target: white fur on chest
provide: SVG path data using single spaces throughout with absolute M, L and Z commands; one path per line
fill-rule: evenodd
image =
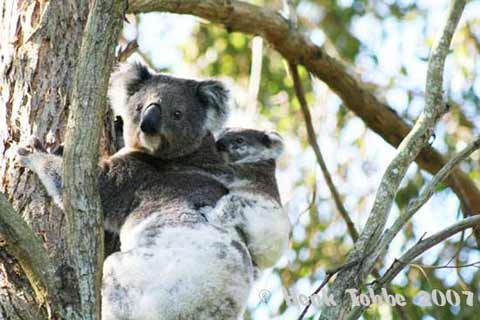
M 109 256 L 104 265 L 104 284 L 103 288 L 104 310 L 104 319 L 117 319 L 121 318 L 136 319 L 192 319 L 194 314 L 196 319 L 235 319 L 243 312 L 253 279 L 253 269 L 248 251 L 239 241 L 234 242 L 228 232 L 217 227 L 207 224 L 199 224 L 192 227 L 180 226 L 162 227 L 146 246 L 137 246 Z
M 287 214 L 279 203 L 274 199 L 266 195 L 234 190 L 227 195 L 221 198 L 214 208 L 206 212 L 207 218 L 209 222 L 223 226 L 232 232 L 236 232 L 240 229 L 244 233 L 249 251 L 256 266 L 262 269 L 270 267 L 274 265 L 284 252 L 288 245 L 288 239 L 290 228 L 290 224 Z

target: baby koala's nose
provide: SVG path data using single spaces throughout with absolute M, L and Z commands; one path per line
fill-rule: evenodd
M 141 131 L 147 134 L 157 134 L 160 126 L 161 118 L 161 110 L 159 105 L 157 104 L 150 104 L 145 110 L 142 117 L 140 127 Z
M 218 142 L 217 140 L 216 146 L 218 151 L 221 152 L 225 152 L 227 151 L 227 147 L 225 143 L 223 141 L 219 140 Z

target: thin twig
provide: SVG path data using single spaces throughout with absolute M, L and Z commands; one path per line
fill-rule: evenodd
M 293 81 L 295 93 L 301 107 L 306 126 L 309 143 L 312 147 L 316 156 L 319 165 L 321 169 L 328 187 L 334 199 L 335 204 L 340 214 L 346 223 L 348 231 L 354 242 L 358 239 L 358 233 L 342 202 L 339 194 L 333 182 L 330 172 L 329 172 L 316 139 L 315 131 L 313 127 L 312 120 L 308 104 L 306 100 L 305 95 L 298 72 L 298 66 L 291 62 L 288 62 L 289 71 Z M 335 274 L 352 266 L 358 263 L 358 261 L 351 261 L 333 270 L 326 272 L 326 276 L 318 288 L 313 293 L 310 297 L 308 302 L 298 319 L 302 320 L 308 311 L 312 303 L 311 297 L 319 293 L 322 289 Z M 284 6 L 288 11 L 290 28 L 296 28 L 297 21 L 297 17 L 294 5 L 291 0 L 285 0 Z
M 446 228 L 435 234 L 420 241 L 408 250 L 399 258 L 395 260 L 382 277 L 374 281 L 374 291 L 377 292 L 386 284 L 391 282 L 403 269 L 406 266 L 412 261 L 436 245 L 452 236 L 465 230 L 480 225 L 480 215 L 466 218 Z M 364 305 L 353 309 L 348 316 L 347 319 L 351 320 L 356 319 L 361 316 L 361 315 L 365 309 Z
M 311 114 L 305 96 L 303 88 L 298 72 L 298 67 L 289 62 L 289 69 L 293 82 L 296 95 L 302 110 L 307 132 L 309 143 L 314 151 L 318 163 L 321 169 L 328 187 L 332 195 L 334 202 L 339 213 L 346 223 L 348 231 L 354 242 L 358 239 L 358 232 L 355 227 L 353 222 L 350 217 L 342 202 L 341 197 L 335 186 L 331 175 L 327 167 L 319 146 L 316 139 L 316 135 L 313 127 Z
M 250 75 L 249 80 L 248 97 L 247 110 L 247 114 L 255 121 L 258 115 L 257 104 L 258 106 L 258 95 L 260 87 L 261 81 L 262 66 L 263 54 L 263 39 L 257 36 L 252 39 L 251 44 L 251 58 L 252 56 Z
M 119 63 L 126 61 L 139 47 L 137 40 L 136 39 L 134 40 L 129 42 L 124 49 L 119 52 L 117 59 Z
M 465 232 L 464 230 L 461 234 L 461 238 L 459 242 L 459 246 L 456 251 L 454 255 L 449 259 L 445 265 L 450 265 L 450 263 L 454 260 L 458 263 L 458 258 L 460 253 L 463 248 L 463 246 L 464 242 L 473 234 L 470 234 L 465 240 Z
M 427 185 L 423 192 L 419 195 L 417 199 L 408 205 L 407 210 L 409 212 L 416 212 L 419 208 L 423 206 L 434 193 L 436 188 L 450 173 L 459 163 L 467 158 L 474 152 L 480 148 L 480 136 L 471 143 L 466 147 L 458 153 L 451 159 L 447 163 L 433 178 Z
M 406 265 L 428 250 L 442 241 L 447 239 L 453 235 L 467 229 L 480 225 L 480 216 L 476 216 L 472 217 L 466 218 L 444 229 L 435 234 L 420 241 L 404 253 L 400 258 L 396 259 L 397 263 L 393 263 L 385 273 L 377 282 L 381 285 L 390 282 Z
M 321 169 L 328 187 L 333 197 L 337 209 L 344 220 L 346 222 L 348 231 L 354 242 L 358 239 L 358 233 L 350 217 L 341 200 L 339 193 L 334 185 L 333 180 L 325 162 L 319 146 L 317 142 L 316 136 L 309 107 L 305 97 L 305 93 L 298 72 L 298 66 L 291 62 L 288 62 L 289 71 L 292 78 L 297 99 L 300 104 L 306 126 L 309 143 L 312 147 L 316 156 L 319 165 Z M 295 29 L 297 26 L 297 16 L 294 4 L 292 0 L 284 0 L 284 7 L 288 12 L 290 27 Z
M 428 182 L 426 186 L 417 198 L 408 205 L 405 213 L 399 215 L 391 227 L 385 231 L 384 237 L 378 249 L 385 252 L 389 245 L 404 226 L 423 205 L 431 198 L 437 187 L 459 163 L 469 157 L 474 152 L 480 148 L 480 137 L 475 139 L 475 140 L 449 160 L 445 166 Z
M 308 205 L 306 209 L 300 211 L 300 213 L 297 218 L 294 224 L 293 224 L 294 226 L 297 225 L 303 215 L 308 212 L 313 208 L 316 206 L 317 188 L 316 183 L 314 183 L 311 198 Z M 293 230 L 293 227 L 292 228 Z
M 474 234 L 473 232 L 468 236 L 465 239 L 465 231 L 463 231 L 461 235 L 460 245 L 459 248 L 453 258 L 454 258 L 456 264 L 460 266 L 460 251 L 465 247 L 466 243 L 470 237 Z M 464 279 L 463 276 L 460 271 L 462 269 L 455 269 L 456 271 L 457 276 L 459 280 L 459 285 L 465 290 L 471 290 Z
M 480 268 L 480 261 L 477 261 L 472 263 L 459 265 L 449 265 L 433 266 L 415 263 L 408 263 L 409 265 L 413 265 L 426 269 L 435 269 L 433 270 L 442 269 L 458 269 L 470 267 Z
M 317 295 L 326 285 L 330 279 L 338 273 L 342 271 L 352 267 L 356 265 L 359 261 L 356 260 L 342 265 L 334 269 L 327 271 L 326 270 L 326 275 L 323 281 L 322 282 L 313 293 L 309 296 L 309 300 L 307 304 L 300 315 L 299 314 L 298 320 L 302 320 L 308 311 L 312 303 L 312 296 Z

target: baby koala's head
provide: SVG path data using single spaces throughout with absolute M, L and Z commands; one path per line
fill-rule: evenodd
M 218 138 L 216 143 L 217 149 L 220 152 L 227 162 L 240 163 L 248 163 L 271 159 L 276 160 L 280 157 L 283 152 L 284 147 L 283 140 L 279 134 L 275 132 L 267 132 L 258 130 L 238 128 L 227 128 Z

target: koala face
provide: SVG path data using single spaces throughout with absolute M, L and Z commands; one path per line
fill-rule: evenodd
M 228 92 L 221 82 L 213 80 L 199 81 L 177 78 L 171 76 L 151 74 L 145 67 L 139 64 L 125 64 L 112 74 L 109 95 L 110 101 L 114 112 L 122 118 L 124 123 L 124 138 L 126 147 L 145 151 L 156 157 L 164 159 L 174 158 L 186 155 L 196 150 L 206 135 L 210 132 L 215 132 L 223 126 L 228 114 Z
M 227 128 L 218 138 L 216 145 L 218 150 L 224 157 L 227 162 L 240 163 L 256 162 L 258 161 L 271 159 L 276 160 L 282 155 L 284 146 L 283 140 L 279 134 L 274 132 L 266 132 L 252 129 L 234 128 Z

